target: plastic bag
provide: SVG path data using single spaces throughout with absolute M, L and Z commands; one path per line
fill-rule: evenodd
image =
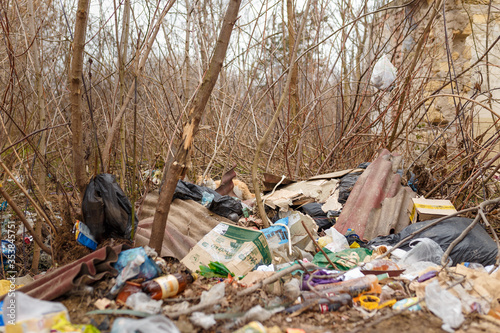
M 330 215 L 322 210 L 323 204 L 314 202 L 316 203 L 310 203 L 306 204 L 299 208 L 299 211 L 312 217 L 318 226 L 318 232 L 330 228 L 334 225 L 335 221 L 332 217 L 336 215 L 337 216 L 339 215 L 338 212 L 333 211 L 329 211 Z
M 393 64 L 390 61 L 388 57 L 384 53 L 376 63 L 373 69 L 373 72 L 370 81 L 376 88 L 380 90 L 384 90 L 391 86 L 391 84 L 395 81 L 396 77 L 397 71 Z
M 117 318 L 114 322 L 112 328 L 111 333 L 148 333 L 152 332 L 161 333 L 180 333 L 179 329 L 176 326 L 171 320 L 166 317 L 162 315 L 155 315 L 140 320 L 127 318 Z
M 160 300 L 154 300 L 146 294 L 142 292 L 138 292 L 129 296 L 126 301 L 126 305 L 136 311 L 149 313 L 152 314 L 157 314 L 161 312 L 163 302 Z
M 342 204 L 345 204 L 356 182 L 362 173 L 363 172 L 353 172 L 355 173 L 350 173 L 342 177 L 340 181 L 339 188 L 339 195 L 338 202 Z
M 99 174 L 90 181 L 86 188 L 82 204 L 83 221 L 89 228 L 95 239 L 98 243 L 104 239 L 109 238 L 120 238 L 131 239 L 132 229 L 132 207 L 130 202 L 123 191 L 117 183 L 115 175 L 107 174 Z M 137 215 L 135 218 L 135 228 L 137 227 L 138 221 Z
M 443 256 L 444 252 L 438 244 L 432 240 L 428 238 L 419 238 L 411 241 L 409 245 L 412 249 L 400 260 L 399 264 L 402 265 L 410 266 L 418 262 L 424 261 L 431 262 L 440 266 L 441 262 L 441 257 Z
M 213 286 L 212 286 L 210 290 L 202 292 L 199 304 L 203 304 L 213 302 L 220 301 L 224 298 L 225 294 L 225 283 L 219 283 Z
M 325 231 L 325 235 L 326 233 L 327 237 L 331 238 L 331 242 L 326 245 L 324 247 L 333 252 L 338 252 L 349 248 L 349 245 L 347 240 L 346 237 L 334 228 L 333 227 Z
M 243 215 L 241 202 L 227 195 L 222 196 L 214 190 L 187 182 L 179 180 L 175 190 L 173 199 L 189 200 L 193 200 L 201 203 L 202 201 L 209 210 L 223 217 L 230 218 L 230 215 L 235 213 L 239 216 Z M 203 200 L 204 196 L 206 200 Z M 211 198 L 211 201 L 207 200 Z
M 426 304 L 430 311 L 443 320 L 442 329 L 448 332 L 454 332 L 454 330 L 460 327 L 464 320 L 461 308 L 462 308 L 461 301 L 456 297 L 446 290 L 441 288 L 438 281 L 434 280 L 425 287 L 425 298 Z
M 456 245 L 450 254 L 450 257 L 454 263 L 469 262 L 475 262 L 480 263 L 485 266 L 494 264 L 496 262 L 497 248 L 495 241 L 491 238 L 482 226 L 478 224 L 468 233 L 462 241 Z M 452 217 L 430 228 L 418 233 L 416 237 L 425 238 L 429 238 L 438 243 L 444 252 L 452 242 L 472 223 L 472 219 L 457 217 Z M 434 220 L 419 222 L 412 224 L 404 229 L 398 234 L 393 234 L 386 236 L 377 237 L 371 240 L 367 245 L 372 246 L 385 244 L 394 245 L 411 234 L 433 222 Z M 409 240 L 399 247 L 404 250 L 409 250 Z
M 33 332 L 49 332 L 51 327 L 61 319 L 69 320 L 68 310 L 62 303 L 39 300 L 31 297 L 21 292 L 17 291 L 7 295 L 3 302 L 3 320 L 6 325 L 11 327 L 6 331 Z
M 346 271 L 358 266 L 358 263 L 363 262 L 366 257 L 372 255 L 372 251 L 364 248 L 356 248 L 352 249 L 348 249 L 338 252 L 332 252 L 327 249 L 323 249 L 332 262 L 337 266 L 339 270 Z M 314 256 L 313 263 L 321 267 L 326 267 L 330 264 L 328 261 L 320 251 Z

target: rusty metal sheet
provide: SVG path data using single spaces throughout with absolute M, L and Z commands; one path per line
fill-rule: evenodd
M 48 272 L 40 278 L 36 279 L 31 283 L 22 287 L 17 290 L 22 292 L 32 297 L 43 300 L 52 300 L 81 285 L 86 285 L 99 280 L 108 275 L 114 276 L 118 273 L 112 266 L 117 260 L 119 254 L 122 250 L 122 244 L 114 247 L 107 246 L 99 249 L 80 259 L 52 271 Z M 1 301 L 6 295 L 0 297 Z
M 401 186 L 401 177 L 396 172 L 401 160 L 400 156 L 391 154 L 388 150 L 384 149 L 375 160 L 368 167 L 358 179 L 335 225 L 336 229 L 344 235 L 350 227 L 363 239 L 371 239 L 377 236 L 397 232 L 409 225 L 409 217 L 407 213 L 407 208 L 412 197 L 416 195 L 410 188 Z
M 164 236 L 161 253 L 161 256 L 170 256 L 182 259 L 196 243 L 221 222 L 235 224 L 233 222 L 208 210 L 208 209 L 199 203 L 191 200 L 185 200 L 175 199 L 171 204 Z M 144 203 L 142 218 L 139 222 L 135 237 L 135 246 L 143 246 L 148 245 L 151 235 L 154 213 L 159 195 L 157 190 L 148 194 Z

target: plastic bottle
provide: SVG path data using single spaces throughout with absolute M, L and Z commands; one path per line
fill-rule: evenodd
M 292 313 L 303 308 L 311 306 L 312 303 L 317 303 L 320 313 L 323 313 L 331 311 L 335 311 L 339 310 L 342 306 L 347 305 L 352 306 L 352 297 L 347 294 L 342 294 L 338 295 L 331 296 L 329 300 L 325 298 L 317 299 L 310 299 L 300 304 L 292 306 L 284 310 L 287 313 Z
M 485 267 L 482 264 L 474 262 L 463 262 L 462 265 L 471 269 L 483 271 L 486 271 Z
M 149 281 L 145 281 L 142 285 L 143 292 L 149 293 L 152 299 L 158 300 L 174 296 L 180 293 L 185 290 L 187 285 L 191 283 L 197 279 L 197 275 L 193 273 L 176 273 L 163 276 L 159 277 Z
M 345 281 L 336 283 L 315 285 L 315 289 L 321 293 L 332 293 L 337 295 L 340 294 L 348 294 L 353 297 L 356 297 L 365 292 L 381 293 L 381 287 L 378 282 L 379 278 L 375 275 L 366 275 L 366 276 Z

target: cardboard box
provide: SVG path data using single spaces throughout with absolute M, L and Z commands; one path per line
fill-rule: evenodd
M 410 214 L 410 222 L 414 223 L 418 221 L 423 221 L 450 215 L 457 212 L 451 201 L 447 200 L 438 200 L 419 198 L 412 198 L 408 210 Z
M 207 266 L 211 261 L 217 261 L 224 264 L 227 268 L 237 276 L 243 276 L 252 270 L 258 265 L 262 264 L 267 265 L 271 264 L 272 260 L 271 254 L 265 237 L 262 232 L 256 230 L 220 223 L 199 241 L 181 261 L 186 267 L 193 271 L 199 270 L 199 266 L 203 265 Z

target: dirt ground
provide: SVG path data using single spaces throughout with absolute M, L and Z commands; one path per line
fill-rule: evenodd
M 350 308 L 343 308 L 336 312 L 328 312 L 323 314 L 314 308 L 300 313 L 289 314 L 281 313 L 275 314 L 269 319 L 261 323 L 269 328 L 277 325 L 284 333 L 288 328 L 302 329 L 306 332 L 371 332 L 398 333 L 403 332 L 412 333 L 429 332 L 433 333 L 446 332 L 441 327 L 443 321 L 426 309 L 416 312 L 405 311 L 398 314 L 391 309 L 387 308 L 370 313 L 362 310 L 356 305 Z M 242 297 L 236 297 L 237 292 L 245 288 L 234 282 L 226 285 L 226 299 L 206 313 L 215 313 L 226 317 L 226 319 L 217 319 L 217 325 L 207 330 L 194 326 L 189 320 L 188 316 L 182 316 L 173 321 L 181 332 L 232 332 L 244 325 L 235 323 L 237 318 L 254 306 L 259 305 L 265 308 L 280 300 L 277 296 L 262 290 L 258 290 L 252 294 Z M 104 332 L 109 331 L 115 318 L 128 316 L 120 315 L 88 315 L 87 312 L 97 310 L 93 302 L 104 297 L 114 283 L 113 277 L 96 283 L 92 286 L 73 291 L 55 300 L 61 302 L 68 308 L 72 323 L 92 324 Z M 220 279 L 200 277 L 180 295 L 164 301 L 163 306 L 177 304 L 187 300 L 192 305 L 197 304 L 202 291 L 210 289 L 215 283 L 221 283 Z M 498 324 L 490 324 L 482 317 L 476 314 L 470 314 L 466 319 L 459 332 L 485 332 L 500 331 Z M 184 267 L 173 260 L 164 271 L 169 273 L 182 271 Z M 112 303 L 111 308 L 124 308 Z

